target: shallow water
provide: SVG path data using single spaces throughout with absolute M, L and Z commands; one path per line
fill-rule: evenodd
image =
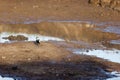
M 102 31 L 107 32 L 118 34 L 120 34 L 120 27 L 113 26 L 109 26 L 107 27 Z
M 0 80 L 15 80 L 12 78 L 8 77 L 4 77 L 0 76 Z
M 85 55 L 94 56 L 108 60 L 116 63 L 120 63 L 120 50 L 112 49 L 114 50 L 86 50 L 80 49 L 78 50 L 74 50 L 74 52 L 73 53 Z M 113 77 L 111 78 L 105 79 L 108 80 L 120 80 L 120 73 L 116 71 L 112 72 L 109 73 L 107 71 L 106 74 L 113 75 Z
M 11 35 L 15 36 L 20 35 L 24 35 L 22 36 L 28 37 L 28 41 L 35 41 L 36 39 L 36 37 L 38 37 L 40 41 L 47 41 L 51 40 L 56 41 L 63 41 L 65 40 L 55 37 L 44 36 L 37 34 L 33 34 L 19 33 L 15 33 L 7 32 L 4 32 L 0 33 L 0 43 L 7 43 L 12 42 L 6 39 L 3 39 L 3 37 L 7 37 Z
M 0 74 L 0 80 L 27 80 L 27 79 L 22 77 L 12 76 L 6 75 L 8 76 L 1 76 Z
M 110 77 L 112 77 L 105 80 L 120 80 L 120 73 L 116 71 L 110 72 L 106 72 L 103 70 L 102 69 L 103 73 L 104 73 Z M 22 77 L 7 76 L 1 76 L 0 74 L 0 80 L 30 80 Z M 97 80 L 99 80 L 98 78 Z M 101 80 L 101 79 L 100 78 L 100 80 Z
M 109 74 L 116 76 L 116 77 L 106 79 L 109 80 L 120 80 L 120 73 L 116 71 L 112 72 Z
M 120 63 L 120 50 L 114 49 L 112 50 L 90 50 L 84 51 L 86 50 L 82 51 L 84 50 L 78 50 L 74 51 L 74 53 L 79 54 L 87 55 L 94 56 L 108 60 L 113 62 Z
M 120 45 L 120 40 L 111 40 L 110 42 L 111 44 L 115 44 Z

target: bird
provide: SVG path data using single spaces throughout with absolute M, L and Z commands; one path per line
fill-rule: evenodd
M 35 41 L 37 45 L 40 44 L 40 39 L 39 41 L 38 37 L 36 37 L 36 41 Z

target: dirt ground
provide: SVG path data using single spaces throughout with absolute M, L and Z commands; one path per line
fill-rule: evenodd
M 48 80 L 49 78 L 53 80 L 63 79 L 68 80 L 85 79 L 83 80 L 90 79 L 96 79 L 96 75 L 98 77 L 99 75 L 99 79 L 105 79 L 109 77 L 111 76 L 107 75 L 103 72 L 101 70 L 109 71 L 113 71 L 115 70 L 120 71 L 120 67 L 119 69 L 120 64 L 109 62 L 105 60 L 99 59 L 99 58 L 82 55 L 79 55 L 73 54 L 65 49 L 65 48 L 58 46 L 50 42 L 42 42 L 40 43 L 42 44 L 38 45 L 33 42 L 15 42 L 17 43 L 12 43 L 8 44 L 4 43 L 5 44 L 0 44 L 0 70 L 2 74 L 14 74 L 14 75 L 27 77 L 28 80 Z
M 119 23 L 120 19 L 120 13 L 109 8 L 104 8 L 94 5 L 89 4 L 88 1 L 89 0 L 51 0 L 29 0 L 29 3 L 28 0 L 11 0 L 13 1 L 5 0 L 0 0 L 0 23 L 17 23 L 17 22 L 21 23 L 27 21 L 31 21 L 31 20 L 40 22 L 39 21 L 56 20 L 83 20 L 99 22 L 112 22 Z
M 28 60 L 32 61 L 31 60 L 33 61 L 38 59 L 38 60 L 42 59 L 42 61 L 45 57 L 45 60 L 54 60 L 52 61 L 57 60 L 59 61 L 60 60 L 69 54 L 70 54 L 70 53 L 61 48 L 59 48 L 50 43 L 44 43 L 44 42 L 40 44 L 40 45 L 34 42 L 26 42 L 28 43 L 21 42 L 17 42 L 19 43 L 6 44 L 8 43 L 2 44 L 0 44 L 0 47 L 1 51 L 0 49 L 1 60 L 2 58 L 1 62 L 8 63 L 15 63 L 21 61 L 19 62 L 26 61 L 30 61 Z M 6 46 L 7 48 L 7 49 L 5 48 Z M 7 61 L 9 62 L 6 62 Z
M 12 75 L 27 77 L 27 80 L 51 80 L 49 79 L 56 80 L 79 80 L 77 79 L 86 80 L 93 80 L 99 77 L 99 79 L 105 79 L 111 76 L 105 74 L 104 71 L 110 72 L 113 71 L 120 71 L 120 67 L 119 69 L 120 64 L 114 63 L 98 58 L 89 56 L 81 55 L 74 54 L 67 50 L 66 51 L 66 46 L 74 48 L 84 47 L 83 46 L 79 46 L 72 43 L 69 43 L 69 40 L 80 40 L 85 41 L 90 43 L 95 42 L 107 41 L 120 39 L 120 36 L 117 34 L 104 32 L 97 30 L 93 30 L 96 25 L 76 22 L 77 23 L 68 22 L 59 22 L 61 21 L 74 21 L 74 20 L 97 22 L 97 23 L 106 22 L 106 24 L 119 27 L 120 25 L 120 12 L 114 10 L 109 8 L 93 5 L 88 3 L 88 0 L 28 0 L 0 0 L 0 32 L 16 32 L 35 33 L 47 35 L 54 36 L 66 39 L 67 43 L 66 41 L 64 45 L 54 44 L 54 42 L 43 42 L 39 45 L 34 42 L 26 42 L 4 43 L 0 43 L 0 74 L 14 74 Z M 53 22 L 57 20 L 60 21 L 58 22 Z M 105 27 L 104 24 L 103 26 L 99 26 L 101 27 Z M 120 49 L 120 46 L 116 48 Z

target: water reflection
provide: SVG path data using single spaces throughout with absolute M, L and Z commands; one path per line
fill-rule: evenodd
M 11 35 L 15 36 L 20 35 L 22 35 L 28 38 L 28 41 L 35 41 L 37 36 L 40 40 L 41 41 L 47 41 L 51 40 L 56 41 L 65 41 L 62 39 L 54 37 L 44 36 L 36 34 L 32 34 L 20 33 L 14 33 L 6 32 L 2 32 L 0 35 L 0 41 L 1 43 L 8 42 L 8 43 L 13 41 L 9 41 L 8 39 L 4 39 L 2 38 L 7 37 Z
M 57 22 L 53 21 L 53 22 L 51 21 L 47 21 L 49 22 L 45 22 L 30 24 L 10 24 L 0 25 L 0 32 L 17 32 L 30 33 L 34 34 L 38 33 L 44 35 L 53 36 L 62 38 L 72 40 L 79 40 L 77 41 L 82 40 L 88 42 L 99 42 L 103 41 L 112 40 L 120 39 L 120 38 L 119 34 L 116 34 L 109 31 L 110 32 L 106 31 L 97 30 L 93 29 L 96 28 L 96 25 L 91 23 L 91 22 L 73 21 L 55 21 Z M 113 31 L 115 32 L 119 32 L 118 28 L 117 28 Z M 112 26 L 110 29 L 114 29 Z M 101 27 L 103 27 L 102 25 Z

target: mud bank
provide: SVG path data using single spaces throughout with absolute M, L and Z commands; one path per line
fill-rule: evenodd
M 45 43 L 43 42 L 39 45 L 37 45 L 33 42 L 25 42 L 27 43 L 23 42 L 14 42 L 16 43 L 6 44 L 8 43 L 0 44 L 1 49 L 0 47 L 1 50 L 0 51 L 1 55 L 0 53 L 1 59 L 1 64 L 4 60 L 4 63 L 15 63 L 21 61 L 19 62 L 23 61 L 36 60 L 42 59 L 49 60 L 55 60 L 57 59 L 58 61 L 65 57 L 69 54 L 71 54 L 65 50 L 61 48 L 61 49 L 50 43 Z M 7 47 L 7 51 L 5 47 L 5 45 Z
M 67 51 L 63 48 L 55 45 L 49 42 L 42 42 L 39 46 L 35 44 L 33 43 L 35 42 L 17 42 L 15 43 L 8 44 L 4 43 L 5 44 L 0 44 L 0 57 L 1 55 L 0 62 L 0 67 L 1 74 L 10 74 L 18 76 L 25 76 L 27 80 L 35 80 L 39 79 L 39 80 L 51 78 L 53 80 L 63 79 L 61 80 L 67 79 L 71 80 L 76 79 L 94 79 L 92 80 L 99 79 L 104 79 L 109 78 L 114 76 L 107 75 L 104 71 L 104 70 L 110 72 L 115 70 L 120 71 L 119 67 L 118 67 L 120 64 L 109 62 L 105 60 L 94 57 L 87 56 L 83 55 L 78 55 L 70 53 L 72 52 Z M 7 47 L 7 51 L 6 49 Z
M 82 40 L 88 42 L 97 42 L 106 41 L 120 39 L 120 36 L 115 33 L 105 32 L 106 31 L 95 30 L 96 27 L 98 27 L 97 25 L 88 23 L 80 22 L 40 22 L 42 23 L 32 24 L 4 24 L 2 25 L 1 23 L 0 28 L 0 32 L 18 32 L 33 33 L 37 33 L 43 35 L 53 36 L 62 38 L 66 40 L 79 40 L 77 41 Z M 102 27 L 99 27 L 99 28 L 103 27 L 101 28 L 104 28 L 104 26 L 100 26 Z

